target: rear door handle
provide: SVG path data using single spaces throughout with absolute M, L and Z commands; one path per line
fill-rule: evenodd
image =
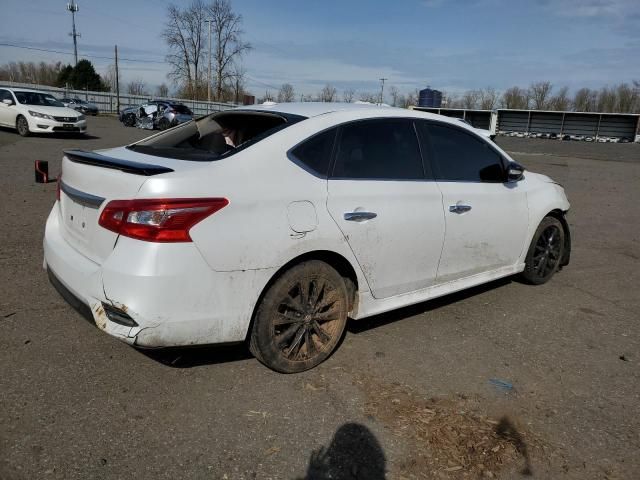
M 457 205 L 452 205 L 449 207 L 449 211 L 453 213 L 461 214 L 470 211 L 472 207 L 468 205 L 467 205 L 455 204 Z
M 350 212 L 344 213 L 344 220 L 349 221 L 361 222 L 373 219 L 377 217 L 377 214 L 373 212 L 359 211 Z

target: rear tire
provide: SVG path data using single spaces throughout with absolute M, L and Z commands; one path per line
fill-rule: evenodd
M 250 350 L 257 359 L 271 369 L 283 373 L 292 373 L 301 372 L 313 368 L 328 358 L 335 349 L 341 338 L 346 324 L 348 312 L 348 292 L 344 281 L 340 274 L 327 264 L 316 259 L 295 265 L 277 278 L 265 293 L 256 311 L 250 338 Z
M 19 115 L 16 120 L 16 128 L 18 132 L 21 136 L 25 137 L 29 136 L 30 132 L 28 123 L 27 119 L 23 116 Z
M 128 127 L 132 127 L 135 126 L 136 120 L 136 118 L 134 114 L 126 114 L 123 120 L 123 124 Z
M 526 282 L 535 285 L 539 285 L 548 282 L 559 268 L 564 253 L 565 237 L 565 233 L 562 224 L 557 218 L 547 216 L 543 219 L 537 229 L 534 235 L 525 260 L 525 268 L 521 275 Z
M 166 130 L 171 127 L 169 120 L 165 118 L 161 118 L 158 122 L 158 126 L 159 130 L 163 131 Z

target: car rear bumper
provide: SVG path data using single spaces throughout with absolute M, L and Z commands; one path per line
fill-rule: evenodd
M 86 306 L 98 328 L 127 343 L 145 348 L 235 342 L 245 340 L 254 306 L 263 287 L 273 273 L 270 269 L 229 272 L 212 271 L 193 243 L 165 244 L 145 242 L 120 236 L 113 251 L 100 266 L 77 251 L 65 240 L 61 232 L 59 210 L 56 203 L 47 221 L 44 240 L 44 265 L 58 291 L 64 286 L 63 297 L 78 310 Z M 105 307 L 125 313 L 137 326 L 127 326 L 113 321 Z

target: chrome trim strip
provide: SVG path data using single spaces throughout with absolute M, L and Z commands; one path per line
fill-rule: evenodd
M 61 181 L 61 190 L 69 197 L 75 202 L 90 208 L 99 209 L 105 198 L 93 195 L 76 189 L 72 187 Z

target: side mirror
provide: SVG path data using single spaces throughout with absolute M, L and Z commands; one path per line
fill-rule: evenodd
M 510 162 L 507 168 L 507 182 L 516 182 L 521 180 L 524 178 L 524 174 L 525 168 L 521 165 L 515 162 Z
M 8 106 L 10 106 L 14 104 L 13 100 L 9 99 L 4 99 L 3 98 L 2 103 Z

